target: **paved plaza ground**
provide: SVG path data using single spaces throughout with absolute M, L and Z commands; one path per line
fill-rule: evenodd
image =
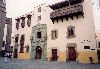
M 57 62 L 51 61 L 51 62 L 39 60 L 32 61 L 30 60 L 23 60 L 13 59 L 9 59 L 8 62 L 5 63 L 4 60 L 4 58 L 0 58 L 0 69 L 100 69 L 100 64 L 81 64 L 74 62 Z

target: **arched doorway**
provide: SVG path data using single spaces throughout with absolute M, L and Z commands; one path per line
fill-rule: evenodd
M 39 46 L 37 46 L 36 49 L 36 54 L 35 59 L 41 59 L 42 53 L 42 48 Z

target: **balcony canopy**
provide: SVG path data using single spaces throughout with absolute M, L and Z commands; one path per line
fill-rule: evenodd
M 50 5 L 50 8 L 54 9 L 53 10 L 57 9 L 71 5 L 72 5 L 83 2 L 85 0 L 66 0 L 58 3 L 56 3 L 52 5 Z

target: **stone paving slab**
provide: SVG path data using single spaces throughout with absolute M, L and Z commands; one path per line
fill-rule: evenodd
M 8 62 L 5 63 L 4 60 L 4 58 L 0 58 L 0 69 L 100 69 L 100 64 L 81 64 L 74 62 L 57 62 L 51 61 L 51 62 L 39 60 L 35 61 L 29 60 L 24 60 L 12 59 L 8 59 Z

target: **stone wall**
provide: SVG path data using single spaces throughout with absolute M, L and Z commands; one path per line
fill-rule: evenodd
M 6 41 L 6 51 L 8 51 L 9 53 L 10 49 L 11 39 L 12 27 L 12 19 L 11 18 L 7 18 L 6 20 L 7 28 Z
M 0 0 L 0 55 L 2 50 L 2 45 L 4 33 L 4 28 L 5 22 L 6 14 L 5 10 L 6 12 L 6 5 L 4 1 Z

